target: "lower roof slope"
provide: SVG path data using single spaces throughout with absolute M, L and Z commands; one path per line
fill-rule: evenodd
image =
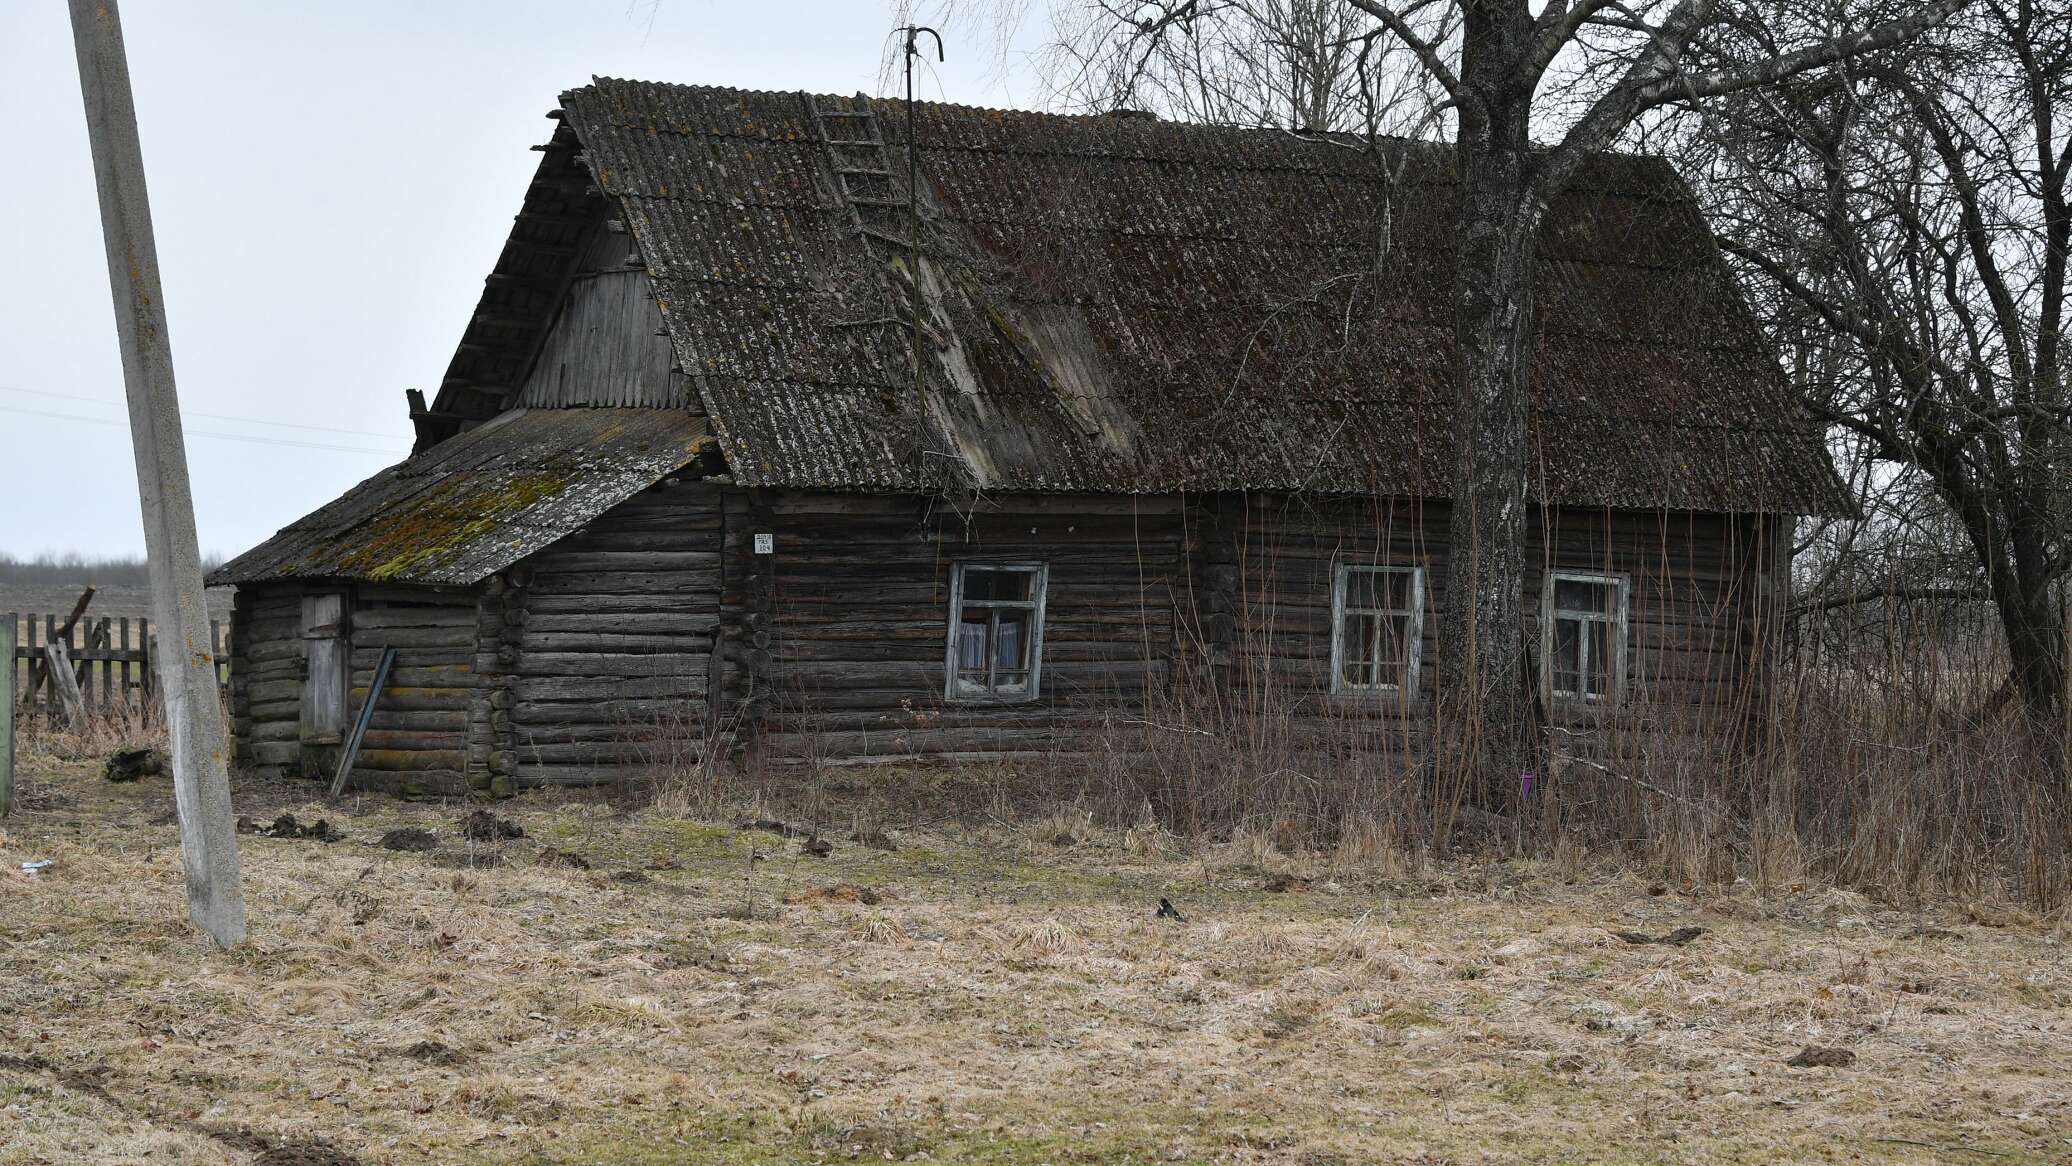
M 473 583 L 578 530 L 600 514 L 690 463 L 709 439 L 704 419 L 680 409 L 601 408 L 513 412 L 441 443 L 377 474 L 210 574 L 211 585 L 293 578 L 447 584 Z
M 903 110 L 898 103 L 599 79 L 562 97 L 584 161 L 637 240 L 681 364 L 694 377 L 735 475 L 747 485 L 925 491 L 942 487 L 1109 492 L 1257 489 L 1442 496 L 1449 490 L 1454 364 L 1451 299 L 1456 199 L 1450 150 L 1434 145 L 1313 138 L 1131 118 L 1071 117 L 926 104 L 917 107 L 928 352 L 924 391 L 914 392 L 906 305 Z M 1541 239 L 1533 377 L 1534 494 L 1553 503 L 1809 514 L 1845 508 L 1826 450 L 1746 309 L 1687 188 L 1661 160 L 1607 155 L 1549 210 Z M 856 193 L 873 171 L 877 197 Z

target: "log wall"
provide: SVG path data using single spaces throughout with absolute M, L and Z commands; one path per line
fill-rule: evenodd
M 1310 499 L 1260 495 L 1204 510 L 1203 584 L 1212 605 L 1234 613 L 1217 628 L 1230 682 L 1241 692 L 1266 694 L 1299 710 L 1420 719 L 1429 715 L 1441 652 L 1439 613 L 1448 566 L 1448 505 L 1400 500 Z M 1777 519 L 1705 514 L 1570 509 L 1548 521 L 1536 512 L 1528 528 L 1526 603 L 1527 642 L 1538 660 L 1540 593 L 1549 571 L 1570 570 L 1625 576 L 1631 585 L 1624 713 L 1654 716 L 1734 712 L 1759 695 L 1758 672 L 1775 646 L 1771 614 L 1784 599 L 1775 548 L 1788 529 Z M 1329 692 L 1333 572 L 1338 564 L 1423 567 L 1425 571 L 1422 665 L 1414 701 L 1391 695 L 1334 696 Z M 1554 705 L 1547 711 L 1558 722 L 1603 721 L 1604 712 Z
M 410 793 L 458 793 L 487 783 L 487 770 L 469 759 L 468 724 L 471 695 L 479 685 L 474 672 L 478 589 L 360 583 L 335 585 L 288 583 L 239 586 L 233 611 L 232 710 L 237 759 L 241 765 L 328 778 L 339 754 L 337 744 L 302 742 L 302 695 L 309 674 L 308 649 L 302 634 L 302 598 L 305 594 L 343 591 L 348 595 L 349 688 L 346 704 L 349 725 L 357 717 L 384 649 L 396 646 L 399 656 L 356 757 L 353 778 L 356 787 Z
M 293 769 L 301 766 L 300 717 L 303 683 L 307 665 L 301 630 L 301 598 L 304 588 L 291 584 L 238 586 L 235 594 L 232 615 L 230 686 L 234 757 L 240 766 L 273 770 Z
M 1214 672 L 1226 692 L 1299 720 L 1364 722 L 1413 742 L 1428 714 L 1441 651 L 1438 612 L 1447 564 L 1445 504 L 1233 495 L 1142 497 L 1003 496 L 953 504 L 941 498 L 749 490 L 720 483 L 670 482 L 640 494 L 568 538 L 473 588 L 352 587 L 352 709 L 356 712 L 383 646 L 402 651 L 355 772 L 363 785 L 432 792 L 612 781 L 702 763 L 716 747 L 735 758 L 878 760 L 1081 751 L 1102 726 L 1173 693 L 1180 680 Z M 1770 656 L 1786 586 L 1783 520 L 1679 513 L 1567 511 L 1550 540 L 1533 524 L 1526 616 L 1536 651 L 1540 580 L 1550 567 L 1620 574 L 1632 580 L 1623 715 L 1741 716 L 1760 711 L 1759 669 Z M 1049 564 L 1040 695 L 1031 702 L 992 705 L 944 698 L 951 564 L 961 559 Z M 297 741 L 304 654 L 299 584 L 240 587 L 234 614 L 232 706 L 241 764 L 316 771 L 325 759 Z M 1418 565 L 1426 569 L 1423 665 L 1416 697 L 1330 694 L 1331 589 L 1337 564 Z M 1555 719 L 1603 725 L 1604 713 L 1555 707 Z M 755 535 L 770 534 L 774 553 L 756 554 Z
M 487 773 L 468 758 L 467 726 L 471 700 L 482 682 L 475 670 L 475 632 L 480 591 L 475 588 L 440 588 L 362 583 L 353 587 L 349 711 L 357 716 L 385 648 L 396 647 L 398 656 L 355 761 L 352 780 L 357 789 L 382 789 L 409 794 L 455 794 L 486 784 Z
M 486 590 L 479 627 L 478 667 L 487 680 L 479 741 L 493 779 L 507 779 L 516 786 L 595 783 L 639 776 L 661 768 L 695 766 L 704 756 L 708 727 L 706 703 L 710 663 L 719 624 L 721 488 L 699 482 L 656 486 L 609 511 L 583 530 L 510 568 Z
M 1048 751 L 1071 747 L 1075 734 L 1117 708 L 1141 705 L 1146 687 L 1169 683 L 1177 633 L 1173 581 L 1186 573 L 1185 510 L 1178 498 L 1032 496 L 991 498 L 960 508 L 938 498 L 734 491 L 727 495 L 720 713 L 745 751 L 764 750 L 773 756 L 861 759 Z M 951 568 L 959 561 L 1041 561 L 1049 565 L 1039 694 L 1026 703 L 989 704 L 944 699 Z M 774 554 L 753 553 L 754 534 L 772 534 Z

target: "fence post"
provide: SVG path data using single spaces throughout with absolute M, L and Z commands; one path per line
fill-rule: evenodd
M 15 748 L 14 716 L 16 697 L 16 657 L 17 621 L 15 613 L 8 613 L 0 619 L 0 818 L 11 814 L 14 796 L 14 770 Z

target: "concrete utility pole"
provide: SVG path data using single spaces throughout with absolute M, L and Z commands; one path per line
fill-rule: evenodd
M 211 642 L 165 312 L 151 224 L 135 110 L 116 0 L 69 0 L 123 363 L 160 649 L 155 661 L 168 719 L 177 811 L 191 920 L 224 947 L 244 939 L 246 924 L 225 757 L 222 709 Z

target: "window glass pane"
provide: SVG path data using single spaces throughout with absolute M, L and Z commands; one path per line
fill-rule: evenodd
M 993 657 L 995 669 L 1001 672 L 1025 670 L 1028 666 L 1027 661 L 1030 613 L 1023 611 L 1003 611 L 999 612 Z
M 1379 606 L 1382 596 L 1381 581 L 1377 573 L 1371 570 L 1355 568 L 1347 571 L 1344 603 L 1347 608 L 1370 608 Z
M 984 678 L 987 660 L 987 644 L 990 613 L 985 609 L 966 609 L 959 626 L 958 639 L 958 665 L 960 673 L 975 672 L 980 680 Z
M 1613 641 L 1614 625 L 1609 622 L 1595 621 L 1588 625 L 1589 645 L 1589 658 L 1587 674 L 1584 678 L 1588 686 L 1586 690 L 1591 695 L 1602 696 L 1610 693 L 1613 657 Z
M 1577 693 L 1580 676 L 1581 621 L 1557 619 L 1554 624 L 1554 641 L 1551 664 L 1553 690 L 1563 693 Z
M 1029 676 L 1028 672 L 996 672 L 994 691 L 1009 691 L 1027 688 Z
M 1384 576 L 1387 605 L 1391 610 L 1408 611 L 1412 604 L 1412 587 L 1413 577 L 1411 571 L 1391 571 Z
M 1027 601 L 1031 599 L 1032 572 L 974 568 L 966 568 L 963 573 L 963 595 L 966 600 L 989 601 Z
M 1405 569 L 1385 568 L 1352 568 L 1347 570 L 1344 602 L 1345 608 L 1383 608 L 1393 610 L 1407 610 L 1412 606 L 1413 572 Z
M 1380 640 L 1376 654 L 1376 680 L 1380 683 L 1399 683 L 1406 668 L 1408 657 L 1408 616 L 1404 614 L 1392 614 L 1382 619 Z
M 1342 620 L 1340 678 L 1341 685 L 1364 687 L 1372 683 L 1371 654 L 1378 620 L 1374 616 L 1349 612 Z
M 1554 604 L 1557 610 L 1594 613 L 1611 616 L 1616 588 L 1615 583 L 1564 579 L 1556 579 L 1555 584 Z

